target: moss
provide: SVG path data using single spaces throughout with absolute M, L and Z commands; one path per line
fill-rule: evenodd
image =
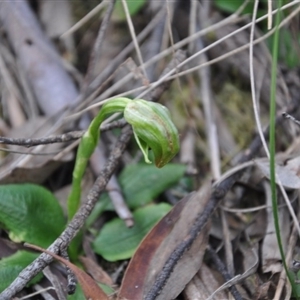
M 255 128 L 251 96 L 251 92 L 246 92 L 241 90 L 229 83 L 225 83 L 219 94 L 217 95 L 216 100 L 219 107 L 223 116 L 231 131 L 238 145 L 242 148 L 249 143 L 252 139 Z

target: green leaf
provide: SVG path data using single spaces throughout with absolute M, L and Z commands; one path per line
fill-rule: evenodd
M 137 210 L 133 213 L 134 221 L 135 223 L 133 227 L 127 228 L 122 219 L 117 218 L 112 220 L 105 225 L 94 241 L 92 245 L 95 252 L 103 256 L 107 261 L 116 261 L 130 258 L 133 254 L 144 237 L 150 230 L 164 215 L 170 211 L 171 205 L 164 203 L 160 203 L 162 204 L 148 206 Z
M 244 0 L 234 0 L 236 1 L 228 0 L 214 0 L 214 5 L 221 10 L 227 13 L 233 13 L 237 11 L 241 6 L 244 2 Z M 249 2 L 251 3 L 248 3 L 243 11 L 243 14 L 248 14 L 252 13 L 253 9 L 253 2 Z
M 139 10 L 143 7 L 146 2 L 146 0 L 126 0 L 130 16 L 133 16 L 138 13 Z M 114 20 L 119 21 L 125 21 L 126 19 L 126 15 L 125 15 L 123 7 L 122 2 L 121 0 L 117 0 L 116 4 L 115 5 L 113 16 Z
M 19 251 L 12 255 L 8 257 L 4 258 L 0 260 L 0 292 L 1 292 L 8 287 L 19 274 L 22 270 L 35 260 L 39 255 L 39 254 L 26 251 L 21 250 L 23 251 Z M 28 285 L 33 284 L 37 282 L 43 277 L 42 273 L 40 273 L 30 281 Z
M 154 200 L 156 197 L 169 188 L 175 185 L 183 176 L 187 166 L 180 164 L 169 164 L 165 166 L 161 170 L 152 165 L 149 165 L 142 163 L 139 164 L 133 164 L 126 167 L 122 172 L 119 177 L 119 182 L 122 188 L 123 194 L 126 200 L 127 205 L 132 209 L 134 209 L 145 205 Z
M 71 295 L 67 295 L 67 299 L 70 300 L 81 300 L 85 298 L 81 287 L 78 283 L 76 287 L 75 293 Z
M 299 48 L 294 46 L 300 44 L 300 37 L 299 33 L 295 33 L 292 35 L 291 31 L 286 28 L 281 29 L 280 38 L 280 46 L 279 51 L 280 51 L 279 55 L 281 60 L 283 60 L 286 65 L 290 68 L 294 68 L 298 67 L 300 63 L 299 58 Z
M 53 194 L 44 188 L 40 186 L 32 184 L 12 184 L 10 185 L 4 185 L 0 186 L 0 223 L 5 229 L 9 231 L 9 237 L 14 241 L 19 242 L 23 242 L 23 241 L 44 247 L 48 247 L 59 235 L 63 230 L 66 224 L 62 209 Z
M 145 205 L 151 202 L 163 192 L 177 183 L 183 176 L 187 166 L 180 164 L 168 164 L 161 169 L 156 168 L 154 165 L 150 165 L 143 163 L 138 164 L 132 164 L 125 167 L 118 178 L 122 191 L 124 197 L 129 208 L 131 209 L 135 209 Z M 104 193 L 101 197 L 91 214 L 87 222 L 88 227 L 92 224 L 99 215 L 106 210 L 114 210 L 107 193 Z

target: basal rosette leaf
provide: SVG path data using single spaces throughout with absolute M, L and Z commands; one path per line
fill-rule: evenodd
M 27 242 L 47 247 L 58 237 L 65 228 L 66 222 L 62 209 L 58 201 L 51 192 L 40 186 L 33 184 L 9 184 L 0 186 L 0 228 L 7 230 L 11 239 L 16 242 Z

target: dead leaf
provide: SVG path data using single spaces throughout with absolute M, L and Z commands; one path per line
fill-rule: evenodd
M 250 244 L 244 242 L 240 242 L 238 246 L 239 249 L 243 257 L 242 261 L 243 267 L 243 269 L 248 275 L 243 282 L 243 284 L 250 292 L 251 290 L 251 295 L 254 295 L 260 287 L 261 282 L 260 284 L 259 278 L 256 272 L 258 268 L 259 262 L 259 245 L 260 244 L 256 243 L 253 245 L 248 245 Z
M 275 166 L 276 168 L 276 174 L 277 174 L 280 181 L 285 188 L 294 189 L 299 189 L 300 187 L 300 179 L 298 175 L 298 169 L 294 170 L 289 167 L 276 164 Z M 255 160 L 255 163 L 260 170 L 264 175 L 266 177 L 270 180 L 270 166 L 269 161 L 263 160 Z M 278 183 L 277 179 L 276 178 L 276 183 Z
M 97 284 L 87 273 L 80 269 L 69 261 L 47 250 L 37 246 L 29 244 L 24 244 L 29 248 L 34 249 L 38 251 L 46 253 L 62 263 L 68 267 L 73 271 L 77 278 L 84 294 L 87 300 L 109 300 L 109 298 Z
M 1 18 L 1 23 L 19 61 L 21 67 L 42 111 L 48 115 L 54 115 L 66 108 L 69 104 L 74 102 L 78 95 L 77 89 L 73 81 L 65 70 L 61 58 L 53 46 L 43 33 L 42 29 L 34 13 L 31 9 L 27 1 L 19 1 L 13 2 L 1 1 L 1 8 L 0 12 Z
M 206 264 L 202 264 L 201 268 L 197 274 L 196 274 L 192 280 L 186 287 L 184 291 L 185 298 L 188 300 L 205 300 L 216 290 L 224 283 L 224 280 L 220 278 L 220 276 L 216 277 L 213 271 Z M 213 300 L 221 300 L 229 298 L 224 291 L 220 291 L 214 296 Z
M 47 281 L 43 281 L 38 284 L 43 288 L 48 288 L 51 286 L 54 288 L 59 300 L 67 299 L 66 298 L 66 294 L 65 285 L 64 281 L 62 277 L 63 276 L 61 273 L 57 272 L 59 274 L 55 274 L 51 268 L 49 267 L 51 266 L 47 266 L 43 271 L 44 276 L 49 280 Z
M 277 273 L 281 271 L 282 269 L 281 257 L 278 245 L 275 229 L 272 208 L 267 208 L 267 227 L 262 246 L 262 269 L 264 273 L 268 272 Z M 279 219 L 280 231 L 284 252 L 287 248 L 288 239 L 290 232 L 289 213 L 288 208 L 286 206 L 279 208 Z M 266 191 L 266 203 L 268 207 L 272 207 L 271 192 L 269 183 L 266 182 L 264 186 Z M 280 197 L 277 199 L 280 200 Z
M 39 166 L 34 167 L 36 168 L 17 168 L 10 170 L 10 172 L 3 174 L 5 175 L 1 178 L 0 179 L 0 183 L 2 184 L 17 183 L 25 183 L 23 182 L 40 184 L 44 182 L 49 176 L 51 174 L 60 166 L 62 162 L 50 160 L 46 164 Z
M 73 35 L 69 34 L 63 38 L 60 38 L 62 34 L 63 34 L 72 26 L 74 22 L 72 19 L 72 11 L 71 2 L 67 1 L 42 1 L 38 3 L 40 4 L 39 11 L 41 21 L 48 36 L 54 39 L 59 39 L 59 42 L 63 44 L 63 45 L 70 54 L 74 53 L 74 40 Z
M 47 155 L 30 155 L 10 154 L 7 158 L 6 162 L 0 169 L 0 182 L 1 184 L 30 182 L 39 184 L 44 182 L 61 164 L 73 158 L 73 153 L 70 152 L 57 160 L 55 154 Z M 60 131 L 52 132 L 53 122 L 44 117 L 38 117 L 27 122 L 20 127 L 15 128 L 7 133 L 8 136 L 12 138 L 18 138 L 22 137 L 35 138 L 49 136 L 49 132 L 54 135 L 61 133 Z M 61 144 L 51 144 L 38 148 L 45 153 L 54 153 L 59 152 L 61 148 Z M 23 152 L 32 151 L 26 148 L 15 146 L 9 146 L 9 149 L 14 150 L 25 151 Z
M 202 189 L 195 193 L 189 195 L 181 200 L 150 232 L 141 243 L 130 263 L 125 274 L 119 294 L 119 299 L 128 299 L 132 300 L 149 299 L 163 300 L 174 299 L 183 290 L 186 285 L 199 270 L 207 243 L 208 229 L 206 225 L 199 234 L 193 231 L 193 226 L 201 214 L 208 201 L 211 189 L 210 185 L 205 185 Z M 167 275 L 166 268 L 174 262 L 171 272 Z M 160 289 L 157 284 L 161 284 L 161 277 L 164 281 Z M 193 235 L 195 239 L 191 240 Z
M 300 175 L 300 156 L 298 156 L 287 160 L 286 163 L 286 168 L 287 168 L 299 177 Z
M 110 276 L 102 269 L 100 265 L 98 265 L 95 261 L 88 257 L 86 257 L 80 256 L 79 259 L 87 273 L 88 273 L 98 282 L 105 284 L 109 286 L 113 286 L 114 283 L 113 282 Z

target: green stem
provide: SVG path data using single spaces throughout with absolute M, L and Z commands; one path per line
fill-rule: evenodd
M 272 202 L 273 214 L 274 222 L 278 245 L 280 252 L 284 268 L 293 290 L 295 293 L 295 285 L 293 279 L 290 274 L 287 266 L 281 238 L 280 229 L 278 209 L 278 205 L 276 191 L 276 183 L 275 176 L 276 178 L 275 163 L 275 155 L 276 151 L 275 146 L 275 126 L 276 104 L 276 96 L 277 74 L 278 51 L 279 45 L 279 35 L 280 13 L 279 9 L 276 14 L 276 30 L 274 34 L 274 37 L 272 49 L 272 67 L 271 80 L 270 103 L 270 142 L 270 172 L 271 188 Z M 282 0 L 278 0 L 278 10 L 282 5 Z
M 67 203 L 68 207 L 68 220 L 70 221 L 78 210 L 80 204 L 81 190 L 81 183 L 90 157 L 94 151 L 99 139 L 98 129 L 103 121 L 105 117 L 100 113 L 92 122 L 90 126 L 82 138 L 77 152 L 74 170 L 73 171 L 73 175 L 71 191 L 69 195 Z M 97 126 L 97 131 L 95 135 L 95 129 Z
M 101 124 L 105 119 L 109 115 L 113 113 L 119 112 L 123 112 L 126 106 L 131 100 L 126 98 L 117 98 L 110 101 L 105 104 L 98 114 L 92 121 L 89 127 L 83 136 L 79 145 L 76 157 L 75 166 L 73 171 L 73 175 L 71 191 L 68 198 L 67 202 L 68 210 L 68 221 L 70 221 L 73 217 L 77 211 L 80 205 L 81 191 L 81 185 L 82 181 L 88 162 L 96 147 L 98 143 L 100 135 L 99 129 Z

